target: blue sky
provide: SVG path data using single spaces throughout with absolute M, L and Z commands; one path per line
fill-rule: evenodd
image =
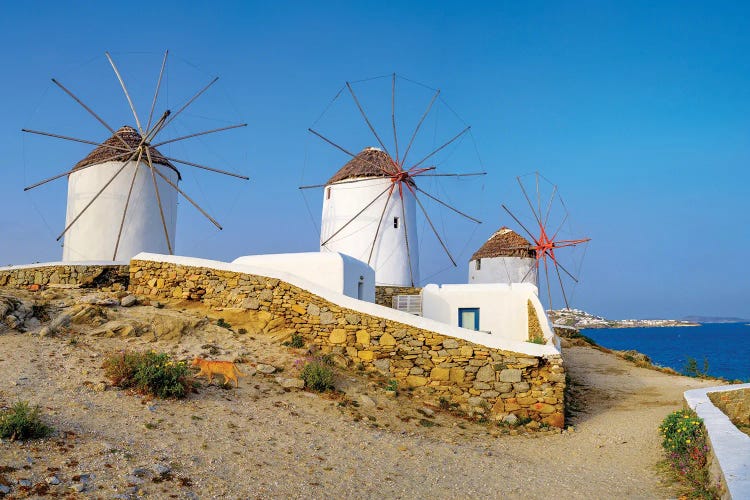
M 177 253 L 225 260 L 244 254 L 316 250 L 317 236 L 307 208 L 318 218 L 321 203 L 315 192 L 303 199 L 296 186 L 326 180 L 347 158 L 321 149 L 307 131 L 345 81 L 395 73 L 443 90 L 441 96 L 472 129 L 473 141 L 447 170 L 489 172 L 481 181 L 434 185 L 457 205 L 485 221 L 476 229 L 438 214 L 459 261 L 459 269 L 440 272 L 433 281 L 465 282 L 467 257 L 499 226 L 513 224 L 501 211 L 500 202 L 523 211 L 515 176 L 538 170 L 560 187 L 576 234 L 593 238 L 582 263 L 580 284 L 571 288 L 572 305 L 613 317 L 677 317 L 689 314 L 750 316 L 750 274 L 745 256 L 750 240 L 748 207 L 750 148 L 750 8 L 742 2 L 338 2 L 332 3 L 244 2 L 215 4 L 134 2 L 125 4 L 51 3 L 5 4 L 0 22 L 2 119 L 0 123 L 0 165 L 5 176 L 0 186 L 0 263 L 5 264 L 58 260 L 62 252 L 55 239 L 64 222 L 64 181 L 24 194 L 23 185 L 63 171 L 89 150 L 51 139 L 22 137 L 21 127 L 39 128 L 102 141 L 108 134 L 49 82 L 53 75 L 72 88 L 114 124 L 133 123 L 103 54 L 108 49 L 120 63 L 142 109 L 147 110 L 163 50 L 172 53 L 164 105 L 174 107 L 216 75 L 222 79 L 185 116 L 182 133 L 239 121 L 249 123 L 248 128 L 188 144 L 176 150 L 187 157 L 250 175 L 250 183 L 195 174 L 183 185 L 226 226 L 217 233 L 185 202 L 179 207 Z M 425 237 L 423 277 L 444 268 L 436 242 Z M 348 123 L 344 109 L 328 128 L 356 149 L 369 145 L 347 135 Z M 379 97 L 389 104 L 389 92 L 362 87 L 376 107 Z M 458 123 L 445 112 L 435 124 L 446 131 Z

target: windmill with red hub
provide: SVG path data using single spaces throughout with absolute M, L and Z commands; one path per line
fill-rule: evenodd
M 543 268 L 548 300 L 548 308 L 552 310 L 552 288 L 550 274 L 554 270 L 552 281 L 557 281 L 561 295 L 567 309 L 570 309 L 565 282 L 570 281 L 576 284 L 579 282 L 580 261 L 575 269 L 572 264 L 563 264 L 559 251 L 566 249 L 584 248 L 591 238 L 575 238 L 564 236 L 565 230 L 570 221 L 567 208 L 559 193 L 558 187 L 536 171 L 528 176 L 517 177 L 517 182 L 533 216 L 533 220 L 525 225 L 505 204 L 500 205 L 523 230 L 529 237 L 532 242 L 517 249 L 528 250 L 535 258 L 535 264 L 527 270 L 527 275 L 535 271 L 538 283 Z M 532 175 L 536 192 L 536 199 L 532 201 L 526 185 Z M 549 192 L 549 199 L 543 203 L 544 192 Z M 526 275 L 521 281 L 525 281 Z
M 441 207 L 456 216 L 476 224 L 481 222 L 424 187 L 424 181 L 431 178 L 447 177 L 458 178 L 485 175 L 485 172 L 457 173 L 438 172 L 438 157 L 452 148 L 470 133 L 471 126 L 465 126 L 431 147 L 416 146 L 426 120 L 440 98 L 440 91 L 435 89 L 424 111 L 406 141 L 399 141 L 399 130 L 404 130 L 397 122 L 397 81 L 410 81 L 393 74 L 378 79 L 388 79 L 390 84 L 388 104 L 384 105 L 382 93 L 377 95 L 372 109 L 383 117 L 385 110 L 389 111 L 388 127 L 392 133 L 392 141 L 386 144 L 355 90 L 354 82 L 348 82 L 336 96 L 334 102 L 347 93 L 350 97 L 354 114 L 359 116 L 379 147 L 367 147 L 357 152 L 311 127 L 309 132 L 348 157 L 349 161 L 323 184 L 301 186 L 299 189 L 324 188 L 320 244 L 320 250 L 338 252 L 351 256 L 369 264 L 375 269 L 377 286 L 416 286 L 420 280 L 420 267 L 417 217 L 423 218 L 452 265 L 456 267 L 456 261 L 445 237 L 438 229 L 430 214 L 427 204 Z M 348 133 L 348 121 L 347 128 L 338 134 Z

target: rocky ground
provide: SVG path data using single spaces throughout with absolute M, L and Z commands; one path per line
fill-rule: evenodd
M 571 428 L 565 431 L 537 430 L 478 422 L 426 405 L 404 393 L 391 398 L 384 389 L 386 381 L 359 372 L 339 370 L 336 393 L 318 395 L 294 387 L 307 350 L 284 347 L 270 336 L 256 330 L 237 313 L 205 310 L 191 302 L 121 306 L 118 297 L 67 289 L 13 292 L 0 291 L 0 312 L 6 328 L 0 327 L 0 408 L 24 399 L 40 406 L 47 422 L 57 430 L 49 439 L 23 442 L 0 441 L 0 495 L 16 498 L 50 496 L 109 498 L 302 498 L 513 497 L 534 498 L 675 497 L 675 492 L 662 484 L 654 466 L 661 458 L 657 428 L 664 416 L 681 405 L 682 391 L 711 383 L 640 368 L 614 356 L 588 347 L 570 346 L 564 352 L 571 380 Z M 197 355 L 233 360 L 248 374 L 237 390 L 206 384 L 184 401 L 153 400 L 108 386 L 101 365 L 105 355 L 125 349 L 166 351 L 182 360 Z M 220 317 L 230 328 L 216 326 Z

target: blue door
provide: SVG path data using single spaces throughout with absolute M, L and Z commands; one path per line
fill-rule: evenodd
M 479 331 L 479 308 L 458 308 L 458 326 L 464 328 Z

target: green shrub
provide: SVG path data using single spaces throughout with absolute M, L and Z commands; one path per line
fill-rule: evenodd
M 122 353 L 110 356 L 104 362 L 105 375 L 116 386 L 123 388 L 133 388 L 140 393 L 153 395 L 162 398 L 182 398 L 188 395 L 194 384 L 193 380 L 186 362 L 174 362 L 168 354 L 146 353 Z
M 540 335 L 539 336 L 535 336 L 530 338 L 527 342 L 532 343 L 543 345 L 545 345 L 546 341 L 544 337 Z
M 20 401 L 13 405 L 10 409 L 0 413 L 0 437 L 12 440 L 19 439 L 41 438 L 47 436 L 52 432 L 52 428 L 42 422 L 40 416 L 40 406 L 30 407 L 28 402 Z
M 219 318 L 217 321 L 217 326 L 228 329 L 231 329 L 231 324 L 227 323 L 223 318 Z
M 398 381 L 394 379 L 390 379 L 392 380 L 389 380 L 385 387 L 385 391 L 390 391 L 397 392 L 398 388 Z
M 334 385 L 333 383 L 334 375 L 333 369 L 328 365 L 319 360 L 312 360 L 305 364 L 301 373 L 301 377 L 305 383 L 305 387 L 319 392 L 323 392 L 330 389 L 333 389 Z
M 703 498 L 718 498 L 717 493 L 711 482 L 707 464 L 709 449 L 703 422 L 692 409 L 684 409 L 672 413 L 666 417 L 660 426 L 660 433 L 662 437 L 662 445 L 667 455 L 667 462 L 670 468 L 690 490 L 689 496 Z
M 282 345 L 294 348 L 303 348 L 305 345 L 305 341 L 303 336 L 296 333 L 292 335 L 290 340 L 283 343 Z
M 708 360 L 704 357 L 703 366 L 702 370 L 698 365 L 696 358 L 688 357 L 684 368 L 683 369 L 683 374 L 687 376 L 693 377 L 702 378 L 708 377 L 708 373 L 709 365 Z

